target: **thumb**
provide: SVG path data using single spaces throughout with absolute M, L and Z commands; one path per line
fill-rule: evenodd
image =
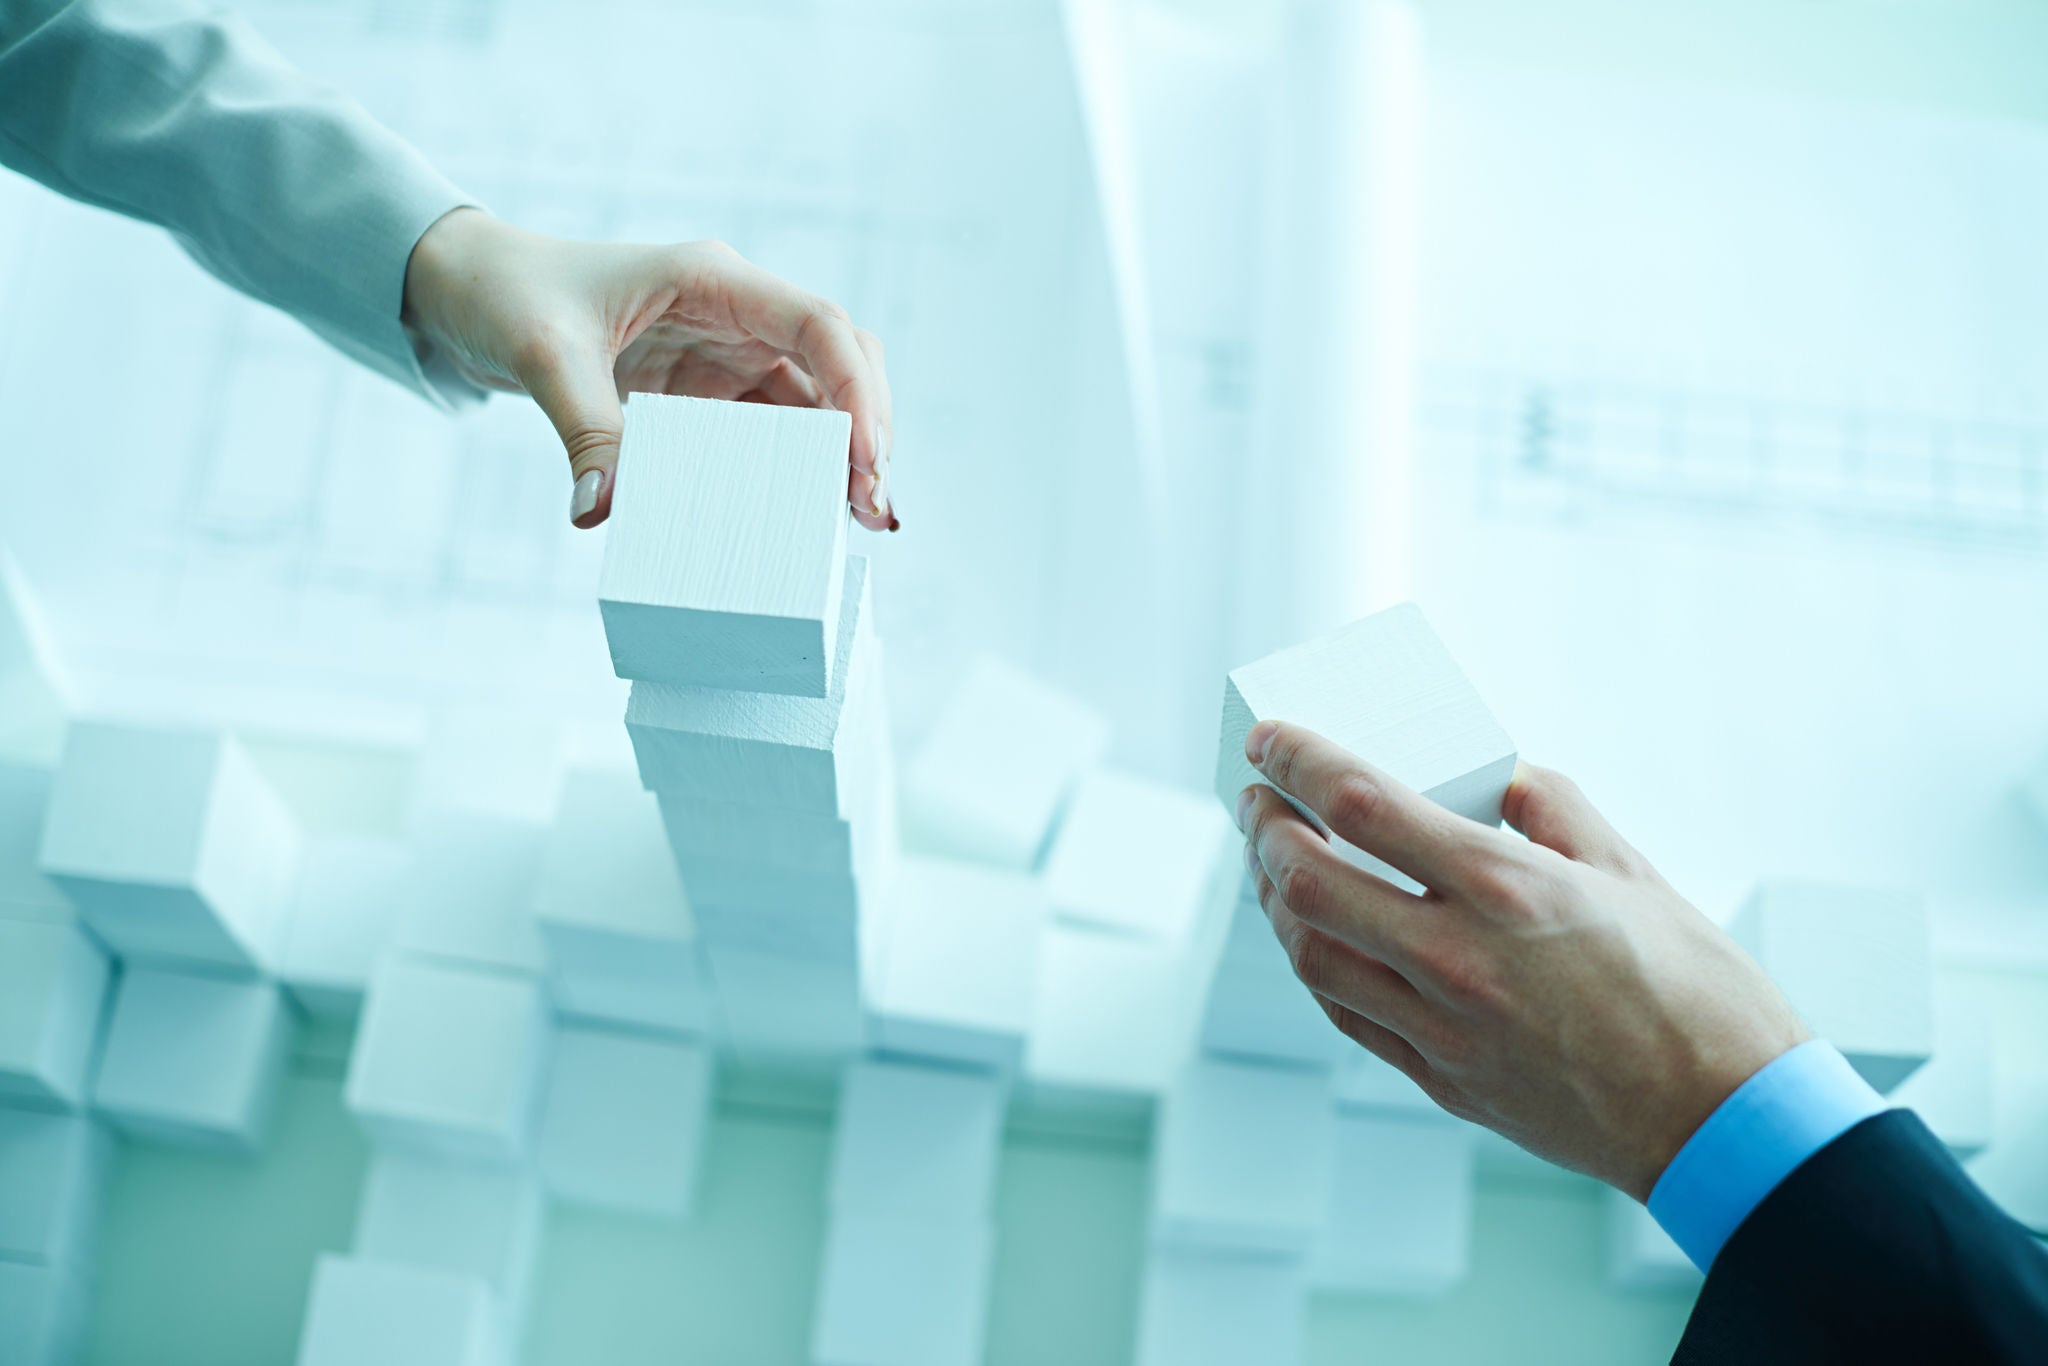
M 1600 814 L 1571 779 L 1554 771 L 1519 762 L 1503 803 L 1503 814 L 1509 824 L 1533 842 L 1570 858 L 1620 876 L 1633 876 L 1650 871 L 1641 857 Z
M 603 522 L 609 515 L 623 427 L 623 415 L 610 356 L 594 345 L 535 347 L 529 360 L 515 376 L 551 422 L 564 445 L 572 470 L 571 522 L 578 527 L 591 528 Z

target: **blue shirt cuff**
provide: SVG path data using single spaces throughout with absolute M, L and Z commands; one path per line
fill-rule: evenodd
M 1671 1161 L 1649 1195 L 1648 1211 L 1696 1266 L 1705 1273 L 1729 1237 L 1756 1206 L 1803 1162 L 1850 1128 L 1887 1108 L 1883 1099 L 1831 1044 L 1815 1039 L 1788 1050 L 1742 1083 L 1706 1120 Z

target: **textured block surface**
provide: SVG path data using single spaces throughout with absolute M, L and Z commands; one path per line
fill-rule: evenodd
M 984 1220 L 991 1215 L 1006 1096 L 1003 1083 L 989 1074 L 907 1063 L 864 1061 L 849 1065 L 842 1079 L 828 1187 L 834 1211 L 908 1220 Z
M 566 1026 L 559 1030 L 541 1127 L 539 1161 L 549 1193 L 562 1202 L 654 1217 L 684 1218 L 693 1210 L 706 1139 L 715 1080 L 711 1051 L 701 1044 L 647 1038 Z
M 1142 1287 L 1136 1361 L 1142 1366 L 1241 1366 L 1252 1362 L 1284 1364 L 1300 1361 L 1306 1306 L 1306 1286 L 1301 1261 L 1155 1248 L 1147 1259 Z
M 1104 771 L 1082 778 L 1048 855 L 1045 880 L 1052 911 L 1066 921 L 1188 944 L 1226 916 L 1242 877 L 1241 840 L 1228 818 L 1198 795 L 1135 777 Z
M 65 1107 L 83 1104 L 109 978 L 109 967 L 103 951 L 80 927 L 58 920 L 12 920 L 0 915 L 0 1102 Z
M 502 1333 L 490 1289 L 479 1277 L 328 1254 L 316 1264 L 296 1366 L 509 1366 Z
M 1311 1071 L 1196 1058 L 1160 1102 L 1154 1128 L 1153 1235 L 1158 1244 L 1186 1249 L 1291 1255 L 1307 1252 L 1325 1223 L 1332 1186 L 1334 1124 L 1328 1077 Z
M 811 1361 L 817 1366 L 972 1366 L 981 1360 L 992 1262 L 993 1234 L 987 1222 L 969 1219 L 933 1221 L 835 1213 L 826 1236 Z
M 1040 953 L 1046 918 L 1044 891 L 1036 879 L 1014 872 L 937 859 L 910 858 L 889 892 L 883 965 L 872 996 L 872 1032 L 875 1046 L 885 1052 L 938 1058 L 1001 1069 L 1020 1065 L 1037 995 Z
M 227 980 L 171 971 L 129 967 L 119 982 L 100 1067 L 93 1088 L 93 1107 L 122 1130 L 150 1140 L 253 1156 L 266 1136 L 291 1042 L 294 1021 L 279 989 L 271 983 Z
M 832 678 L 845 559 L 850 418 L 841 412 L 640 393 L 629 401 L 599 590 L 600 604 L 615 669 L 620 677 L 708 687 L 823 697 Z
M 1447 1292 L 1464 1279 L 1469 1270 L 1476 1132 L 1447 1118 L 1402 1118 L 1344 1114 L 1336 1119 L 1332 1198 L 1309 1259 L 1309 1278 L 1316 1288 L 1351 1293 L 1430 1297 Z

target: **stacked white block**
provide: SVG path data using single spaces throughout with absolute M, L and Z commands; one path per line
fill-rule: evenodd
M 1238 1366 L 1250 1362 L 1282 1364 L 1300 1361 L 1306 1314 L 1307 1284 L 1302 1260 L 1156 1247 L 1148 1256 L 1141 1296 L 1136 1361 L 1139 1366 Z
M 544 1233 L 544 1202 L 540 1181 L 528 1170 L 479 1166 L 411 1153 L 384 1151 L 376 1155 L 366 1173 L 359 1201 L 353 1247 L 354 1255 L 366 1261 L 438 1271 L 480 1280 L 489 1288 L 506 1341 L 519 1339 Z
M 1100 763 L 1111 737 L 1107 721 L 1098 711 L 991 656 L 976 659 L 907 767 L 902 792 L 906 839 L 913 849 L 1020 871 L 1034 868 L 1078 780 Z
M 121 1130 L 151 1141 L 243 1156 L 257 1155 L 267 1134 L 291 1045 L 294 1017 L 279 988 L 271 982 L 223 979 L 175 971 L 128 966 L 121 977 L 91 1098 L 94 1109 Z
M 815 1366 L 969 1366 L 981 1360 L 993 1247 L 992 1209 L 1005 1099 L 1004 1084 L 992 1075 L 914 1064 L 869 1061 L 849 1065 L 843 1080 L 828 1186 L 830 1210 L 812 1349 Z
M 1342 1293 L 1409 1297 L 1441 1295 L 1456 1286 L 1468 1274 L 1477 1130 L 1444 1117 L 1339 1112 L 1336 1119 L 1332 1199 L 1308 1260 L 1309 1282 L 1317 1289 Z
M 63 743 L 67 714 L 65 688 L 39 607 L 13 560 L 0 550 L 0 759 L 42 765 L 56 763 Z
M 1890 1094 L 1893 1104 L 1914 1110 L 1957 1159 L 1968 1158 L 1984 1150 L 1992 1141 L 1995 1104 L 1995 1034 L 1992 1010 L 1988 1001 L 1961 988 L 1936 987 L 1933 1057 Z
M 1160 1102 L 1153 1132 L 1152 1235 L 1155 1247 L 1298 1258 L 1309 1252 L 1325 1224 L 1331 1197 L 1335 1149 L 1331 1091 L 1327 1073 L 1229 1061 L 1205 1056 L 1194 1060 Z
M 1797 881 L 1762 882 L 1729 925 L 1729 933 L 1759 961 L 1814 1032 L 1837 1046 L 1856 1070 L 1878 1091 L 1889 1093 L 1933 1055 L 1935 1030 L 1930 926 L 1925 903 L 1912 894 Z
M 1602 1196 L 1606 1209 L 1606 1245 L 1609 1280 L 1618 1288 L 1637 1291 L 1651 1291 L 1698 1286 L 1702 1274 L 1642 1205 L 1620 1191 L 1606 1190 Z
M 1166 785 L 1110 771 L 1096 771 L 1080 780 L 1048 855 L 1045 879 L 1052 912 L 1066 922 L 1115 933 L 1139 935 L 1177 944 L 1192 944 L 1220 933 L 1242 876 L 1241 843 L 1229 820 L 1201 797 Z
M 266 969 L 274 962 L 296 874 L 300 839 L 292 816 L 235 740 L 206 732 L 81 722 L 70 728 L 49 801 L 41 853 L 43 870 L 76 904 L 83 919 L 116 954 L 129 961 L 197 964 L 245 973 Z
M 512 1359 L 490 1287 L 482 1278 L 448 1271 L 328 1254 L 318 1261 L 300 1339 L 297 1366 L 508 1366 Z
M 0 1103 L 58 1108 L 74 1108 L 84 1103 L 109 980 L 109 966 L 103 951 L 79 926 L 59 919 L 13 919 L 7 907 L 0 907 Z
M 1039 966 L 1047 912 L 1043 884 L 1024 873 L 940 859 L 908 857 L 891 888 L 886 942 L 870 1005 L 870 1035 L 875 1048 L 885 1053 L 938 1059 L 1010 1072 L 1021 1064 L 1038 994 Z
M 345 1020 L 355 1017 L 374 966 L 393 944 L 402 912 L 412 899 L 415 858 L 399 840 L 364 836 L 329 836 L 307 840 L 288 917 L 276 974 L 301 1009 L 318 1018 Z
M 539 1137 L 539 1168 L 550 1196 L 565 1203 L 657 1218 L 681 1219 L 693 1211 L 709 1126 L 715 1071 L 712 1053 L 700 1043 L 564 1025 L 557 1035 Z

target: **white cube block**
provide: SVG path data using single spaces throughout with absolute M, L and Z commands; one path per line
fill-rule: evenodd
M 1034 867 L 1077 781 L 1101 761 L 1111 736 L 1107 721 L 1097 710 L 992 657 L 979 657 L 934 723 L 904 775 L 902 798 L 906 836 L 913 848 L 1021 871 Z
M 1891 1094 L 1893 1104 L 1914 1110 L 1958 1159 L 1971 1157 L 1991 1144 L 1995 1109 L 1994 1024 L 1989 1000 L 1962 989 L 1936 988 L 1934 1055 Z
M 1336 1029 L 1312 993 L 1298 979 L 1258 902 L 1241 897 L 1234 908 L 1221 959 L 1210 985 L 1201 1025 L 1201 1047 L 1212 1054 L 1317 1067 L 1332 1067 L 1350 1053 L 1361 1050 Z
M 84 1272 L 92 1271 L 113 1144 L 103 1127 L 82 1116 L 0 1109 L 0 1262 L 13 1261 Z
M 52 791 L 41 854 L 44 869 L 78 906 L 81 916 L 115 953 L 129 960 L 196 963 L 249 972 L 273 963 L 297 867 L 299 835 L 288 810 L 236 741 L 213 733 L 82 723 L 72 726 Z
M 1443 1295 L 1464 1280 L 1469 1270 L 1476 1146 L 1474 1129 L 1431 1118 L 1404 1118 L 1340 1114 L 1335 1121 L 1335 1161 L 1330 1204 L 1308 1260 L 1309 1279 L 1315 1288 L 1344 1293 L 1411 1297 Z
M 1696 1287 L 1703 1280 L 1700 1272 L 1643 1206 L 1617 1190 L 1602 1191 L 1606 1217 L 1607 1262 L 1610 1282 L 1618 1288 L 1638 1291 Z
M 120 979 L 92 1097 L 94 1109 L 123 1131 L 146 1140 L 246 1156 L 258 1154 L 268 1131 L 293 1035 L 293 1016 L 279 989 L 271 983 L 220 979 L 164 970 L 129 967 Z
M 554 927 L 597 930 L 634 938 L 685 940 L 692 935 L 692 919 L 657 800 L 628 775 L 584 768 L 570 773 L 565 781 L 560 805 L 542 839 L 542 852 L 532 900 L 536 917 L 550 936 Z
M 680 1035 L 708 1034 L 715 1028 L 712 989 L 704 959 L 694 938 L 681 940 L 641 938 L 543 921 L 550 952 L 550 991 L 558 1014 L 564 1019 L 627 1026 Z
M 1729 926 L 1730 933 L 1757 959 L 1813 1031 L 1839 1048 L 1854 1068 L 1880 1092 L 1889 1093 L 1925 1062 L 1935 1049 L 1931 932 L 1925 903 L 1912 894 L 1797 881 L 1761 883 Z
M 814 1366 L 972 1366 L 981 1361 L 993 1256 L 993 1232 L 985 1220 L 968 1219 L 933 1221 L 838 1213 L 827 1228 L 810 1359 Z
M 317 1262 L 299 1345 L 298 1366 L 509 1366 L 505 1336 L 489 1286 L 479 1277 L 327 1254 Z
M 1043 885 L 1026 874 L 939 859 L 909 858 L 890 890 L 881 968 L 871 996 L 871 1033 L 875 1046 L 884 1052 L 949 1060 L 1007 1071 L 1020 1065 L 1037 998 L 1040 954 L 1047 914 Z
M 1243 875 L 1242 840 L 1228 819 L 1203 798 L 1165 785 L 1102 770 L 1081 779 L 1049 852 L 1045 877 L 1048 898 L 1054 914 L 1067 921 L 1179 943 L 1190 942 L 1225 921 Z
M 740 949 L 706 948 L 705 956 L 713 988 L 720 1044 L 744 1060 L 754 1063 L 816 1062 L 845 1056 L 864 1048 L 865 1036 L 859 969 L 855 963 L 779 956 Z
M 992 1215 L 1006 1097 L 1005 1084 L 986 1073 L 907 1063 L 868 1060 L 850 1064 L 843 1073 L 828 1186 L 834 1211 L 922 1221 L 984 1220 Z
M 825 696 L 834 671 L 836 626 L 845 565 L 850 418 L 841 412 L 638 393 L 629 401 L 598 595 L 615 670 L 621 678 L 815 697 Z
M 538 713 L 468 705 L 436 713 L 429 718 L 420 748 L 415 757 L 410 809 L 414 817 L 453 811 L 510 822 L 539 823 L 552 818 L 559 800 L 569 750 L 561 721 Z
M 416 818 L 408 838 L 412 862 L 394 937 L 395 946 L 408 954 L 519 973 L 541 974 L 546 968 L 546 946 L 535 918 L 533 900 L 545 829 L 529 823 L 444 810 Z
M 687 875 L 698 868 L 734 865 L 792 873 L 838 873 L 850 868 L 862 874 L 878 867 L 886 852 L 893 853 L 893 819 L 889 804 L 881 803 L 874 811 L 857 811 L 858 821 L 767 806 L 753 806 L 709 798 L 664 793 L 659 800 L 673 861 Z
M 827 696 L 812 698 L 657 683 L 635 683 L 625 716 L 643 784 L 651 791 L 722 802 L 785 808 L 810 815 L 857 821 L 878 808 L 885 791 L 886 714 L 881 704 L 881 649 L 873 628 L 866 558 L 852 555 L 846 567 L 846 596 L 839 626 L 843 663 Z
M 401 911 L 412 897 L 414 862 L 411 852 L 397 839 L 355 836 L 327 836 L 307 841 L 283 939 L 277 974 L 301 1009 L 317 1017 L 346 1020 L 356 1015 L 372 969 L 394 942 Z
M 566 1203 L 658 1218 L 685 1218 L 693 1211 L 709 1126 L 715 1071 L 711 1053 L 704 1045 L 565 1026 L 558 1033 L 539 1139 L 539 1166 L 551 1196 Z
M 0 1261 L 0 1345 L 7 1347 L 7 1366 L 77 1366 L 83 1359 L 90 1301 L 90 1278 L 80 1270 Z
M 482 1280 L 495 1295 L 503 1324 L 514 1329 L 523 1322 L 544 1231 L 544 1198 L 539 1180 L 527 1171 L 484 1167 L 410 1153 L 387 1151 L 376 1154 L 365 1175 L 357 1210 L 353 1247 L 356 1257 L 376 1262 L 441 1271 Z
M 1194 1060 L 1161 1100 L 1154 1127 L 1152 1228 L 1155 1242 L 1177 1248 L 1291 1256 L 1307 1252 L 1325 1224 L 1332 1189 L 1334 1122 L 1328 1076 L 1312 1071 L 1203 1058 Z
M 1232 671 L 1226 680 L 1215 793 L 1227 809 L 1233 809 L 1243 788 L 1266 781 L 1246 761 L 1244 749 L 1247 732 L 1260 721 L 1279 720 L 1311 729 L 1451 811 L 1486 824 L 1497 824 L 1516 762 L 1516 749 L 1415 605 L 1405 603 Z M 1379 873 L 1385 865 L 1338 841 L 1353 860 Z
M 40 853 L 45 816 L 54 775 L 51 769 L 38 766 L 0 762 L 0 917 L 68 920 L 75 916 L 69 898 L 41 871 Z
M 1347 1041 L 1347 1051 L 1332 1074 L 1334 1100 L 1340 1110 L 1351 1114 L 1369 1116 L 1424 1118 L 1447 1124 L 1462 1124 L 1442 1110 L 1415 1082 L 1390 1064 Z
M 1301 1261 L 1155 1247 L 1146 1259 L 1135 1360 L 1139 1366 L 1239 1366 L 1253 1362 L 1286 1366 L 1301 1359 L 1308 1290 Z
M 63 746 L 67 715 L 67 684 L 63 678 L 41 610 L 14 561 L 0 550 L 0 760 L 46 765 L 55 764 Z
M 1213 951 L 1205 958 L 1180 945 L 1050 923 L 1042 939 L 1037 1002 L 1025 1060 L 1027 1075 L 1055 1090 L 1157 1093 L 1170 1083 L 1192 1053 L 1202 999 L 1215 961 Z
M 785 897 L 744 904 L 715 901 L 696 902 L 695 907 L 700 940 L 706 952 L 713 955 L 732 950 L 788 958 L 858 966 L 860 950 L 859 906 L 841 909 L 819 908 L 802 892 L 792 892 Z
M 372 977 L 352 1051 L 344 1095 L 346 1105 L 378 1144 L 411 1151 L 487 1161 L 511 1161 L 527 1154 L 549 1039 L 545 1002 L 536 982 L 521 976 L 395 956 L 382 963 Z
M 78 925 L 56 921 L 0 919 L 0 1102 L 71 1108 L 83 1103 L 109 977 L 107 958 L 97 944 Z

